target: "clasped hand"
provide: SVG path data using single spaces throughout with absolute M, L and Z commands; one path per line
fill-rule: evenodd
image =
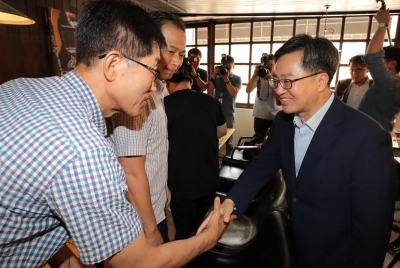
M 231 221 L 237 218 L 237 216 L 233 214 L 234 204 L 232 200 L 228 198 L 224 200 L 224 201 L 221 206 L 218 196 L 216 200 L 218 199 L 217 206 L 216 205 L 216 201 L 214 201 L 214 208 L 213 210 L 203 222 L 201 225 L 198 229 L 197 234 L 199 234 L 208 229 L 208 226 L 214 221 L 218 218 L 224 226 L 224 230 L 221 234 L 225 231 L 225 229 L 229 223 Z

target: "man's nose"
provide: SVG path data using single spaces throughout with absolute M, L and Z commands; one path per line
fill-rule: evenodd
M 171 63 L 179 68 L 182 64 L 183 63 L 183 59 L 180 55 L 179 53 L 175 53 L 173 56 Z
M 287 90 L 282 87 L 280 83 L 278 83 L 277 87 L 273 89 L 277 97 L 278 96 L 284 94 Z

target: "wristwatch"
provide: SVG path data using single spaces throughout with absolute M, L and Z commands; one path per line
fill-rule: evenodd
M 379 28 L 388 27 L 388 24 L 387 24 L 383 22 L 381 23 L 379 23 Z

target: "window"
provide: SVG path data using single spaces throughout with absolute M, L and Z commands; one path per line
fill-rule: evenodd
M 303 34 L 303 33 L 311 35 L 312 37 L 316 37 L 317 29 L 317 19 L 300 19 L 296 21 L 296 34 Z
M 329 39 L 332 40 L 340 40 L 341 36 L 342 20 L 344 19 L 340 18 L 322 18 L 320 21 L 319 36 L 324 36 Z
M 206 27 L 200 27 L 196 28 L 187 28 L 186 31 L 186 52 L 187 52 L 192 48 L 197 48 L 201 51 L 202 55 L 201 61 L 200 63 L 200 67 L 208 72 L 208 66 L 207 62 L 208 48 L 207 43 L 208 45 L 208 28 Z
M 271 41 L 271 35 L 272 23 L 271 21 L 268 21 L 264 22 L 254 22 L 253 25 L 253 41 Z
M 261 58 L 263 53 L 270 53 L 271 45 L 269 44 L 254 44 L 253 43 L 252 48 L 251 62 L 259 64 L 261 62 Z
M 341 64 L 345 64 L 348 65 L 350 58 L 356 55 L 360 54 L 364 54 L 366 49 L 366 42 L 343 42 L 342 44 L 342 48 L 340 62 Z
M 191 47 L 197 47 L 203 52 L 203 59 L 201 63 L 202 68 L 206 68 L 207 51 L 213 50 L 214 54 L 214 61 L 210 66 L 219 65 L 221 60 L 221 54 L 225 54 L 233 56 L 235 60 L 235 66 L 234 73 L 241 76 L 242 80 L 242 88 L 237 97 L 236 101 L 239 107 L 252 107 L 256 94 L 255 90 L 250 94 L 246 94 L 245 89 L 248 81 L 254 71 L 255 66 L 259 64 L 262 53 L 274 53 L 290 38 L 295 34 L 305 33 L 314 37 L 318 36 L 325 37 L 332 41 L 334 45 L 338 50 L 340 57 L 340 65 L 331 83 L 331 88 L 334 88 L 339 79 L 345 79 L 350 77 L 348 70 L 348 63 L 350 58 L 358 54 L 364 54 L 368 44 L 378 26 L 372 15 L 352 16 L 315 17 L 292 19 L 270 19 L 263 21 L 254 21 L 254 19 L 247 21 L 224 23 L 215 22 L 214 35 L 215 33 L 215 40 L 208 40 L 208 27 L 202 27 L 187 29 L 187 44 Z M 391 37 L 395 38 L 396 28 L 398 23 L 399 15 L 392 15 L 392 20 L 390 26 Z M 386 41 L 384 45 L 390 45 Z M 371 29 L 369 33 L 367 29 Z
M 292 20 L 284 20 L 282 21 L 275 21 L 274 28 L 274 32 L 273 41 L 275 42 L 282 41 L 286 41 L 292 37 L 293 35 L 293 29 L 294 21 Z
M 229 42 L 229 28 L 230 30 L 229 24 L 217 24 L 215 27 L 215 43 L 224 43 Z
M 237 24 L 232 24 L 232 42 L 249 42 L 250 40 L 250 23 L 235 23 Z
M 367 37 L 369 21 L 369 17 L 349 17 L 345 19 L 344 37 L 342 38 L 348 40 L 357 39 L 366 39 Z
M 208 43 L 208 29 L 205 27 L 201 28 L 197 28 L 197 45 L 207 45 Z M 207 55 L 206 53 L 205 55 Z

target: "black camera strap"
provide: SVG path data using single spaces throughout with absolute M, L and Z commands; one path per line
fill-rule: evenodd
M 268 99 L 269 95 L 269 87 L 267 90 L 267 97 L 264 99 L 261 98 L 261 79 L 262 78 L 258 77 L 257 84 L 257 97 L 260 99 L 258 100 L 265 101 Z

